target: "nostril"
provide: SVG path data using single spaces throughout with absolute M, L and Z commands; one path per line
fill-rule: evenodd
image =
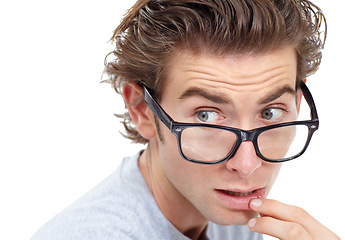
M 247 142 L 242 142 L 236 152 L 232 157 L 231 159 L 227 161 L 226 166 L 228 170 L 233 172 L 237 174 L 242 177 L 248 177 L 255 172 L 255 170 L 262 166 L 262 160 L 257 156 L 253 143 L 246 141 Z

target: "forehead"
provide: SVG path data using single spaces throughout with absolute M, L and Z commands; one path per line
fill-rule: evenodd
M 207 91 L 211 91 L 226 95 L 238 96 L 239 95 L 249 95 L 254 96 L 262 94 L 284 86 L 288 86 L 295 88 L 297 69 L 297 61 L 296 54 L 293 48 L 286 48 L 261 54 L 256 54 L 241 56 L 240 55 L 214 56 L 210 54 L 192 54 L 185 51 L 178 52 L 170 59 L 166 69 L 166 81 L 163 89 L 162 96 L 174 94 L 180 94 L 188 89 L 197 87 Z

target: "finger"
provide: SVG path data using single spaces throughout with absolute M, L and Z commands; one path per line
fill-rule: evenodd
M 317 228 L 322 226 L 318 221 L 311 216 L 304 210 L 301 208 L 294 206 L 281 203 L 275 200 L 267 199 L 253 199 L 250 204 L 251 209 L 258 212 L 262 216 L 269 216 L 281 220 L 290 222 L 294 222 L 299 224 L 303 227 L 309 232 L 311 232 Z
M 301 208 L 295 206 L 284 204 L 274 200 L 268 199 L 253 199 L 250 203 L 251 209 L 257 212 L 264 217 L 269 217 L 288 222 L 295 223 L 304 228 L 306 232 L 307 232 L 313 237 L 319 239 L 339 239 L 339 237 L 323 225 Z
M 300 225 L 296 223 L 283 221 L 270 217 L 260 217 L 258 218 L 254 218 L 249 221 L 248 224 L 249 229 L 252 231 L 278 238 L 278 239 L 291 240 L 311 240 L 312 238 L 304 228 Z

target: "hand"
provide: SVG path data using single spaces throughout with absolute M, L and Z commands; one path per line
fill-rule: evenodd
M 341 240 L 338 236 L 332 232 L 311 216 L 304 210 L 298 207 L 284 204 L 274 200 L 266 199 L 253 199 L 250 203 L 250 208 L 259 213 L 261 217 L 251 219 L 248 223 L 248 228 L 252 231 L 272 236 L 282 240 Z

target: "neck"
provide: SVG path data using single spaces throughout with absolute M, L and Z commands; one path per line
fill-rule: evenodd
M 208 222 L 206 218 L 178 191 L 165 175 L 160 163 L 160 159 L 154 155 L 153 147 L 149 144 L 147 148 L 139 158 L 139 168 L 149 188 L 153 195 L 158 206 L 167 219 L 183 234 L 192 239 L 203 239 L 205 235 L 205 230 L 207 226 Z

